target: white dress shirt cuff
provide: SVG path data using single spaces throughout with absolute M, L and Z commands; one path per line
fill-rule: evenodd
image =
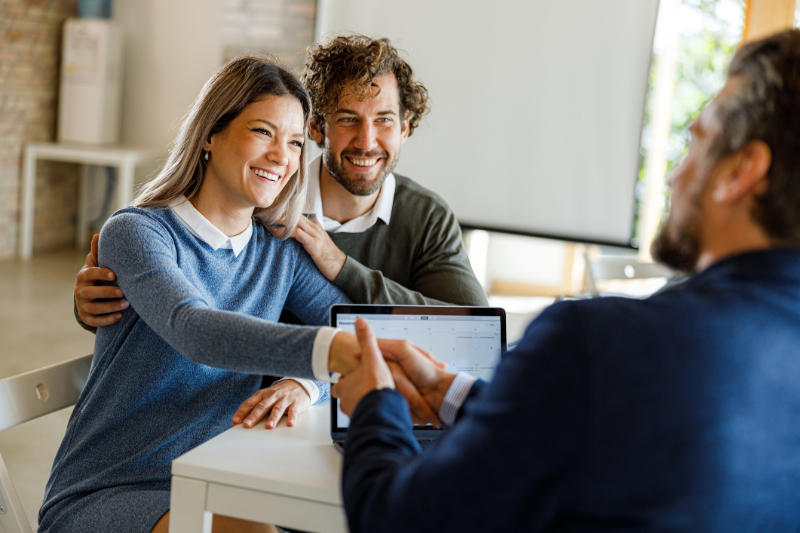
M 445 426 L 450 427 L 454 425 L 458 411 L 459 411 L 476 379 L 468 374 L 459 371 L 448 390 L 443 400 L 439 410 L 439 417 L 441 421 Z
M 276 383 L 287 380 L 294 380 L 304 388 L 309 395 L 311 400 L 311 404 L 314 404 L 319 398 L 320 394 L 319 389 L 314 381 L 308 379 L 300 378 L 283 378 L 274 382 Z
M 329 356 L 331 344 L 335 335 L 341 330 L 330 327 L 321 327 L 318 332 L 313 343 L 312 358 L 312 370 L 314 374 L 314 378 L 319 381 L 331 382 L 331 376 L 329 370 Z

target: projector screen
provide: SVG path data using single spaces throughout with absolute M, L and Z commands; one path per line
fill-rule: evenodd
M 634 190 L 640 159 L 639 151 L 649 67 L 659 0 L 318 0 L 317 42 L 346 31 L 389 37 L 409 62 L 418 78 L 429 90 L 431 111 L 403 147 L 397 171 L 445 197 L 463 226 L 581 241 L 630 246 L 634 217 Z

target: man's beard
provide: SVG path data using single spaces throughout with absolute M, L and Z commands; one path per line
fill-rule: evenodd
M 686 210 L 681 218 L 677 218 L 670 213 L 661 230 L 653 242 L 651 248 L 651 255 L 656 261 L 664 264 L 674 270 L 687 273 L 694 273 L 700 254 L 700 241 L 699 237 L 701 222 L 701 201 L 707 185 L 703 183 L 699 190 L 690 192 L 686 201 Z
M 699 239 L 693 230 L 683 224 L 673 223 L 668 219 L 664 224 L 660 232 L 653 242 L 651 248 L 651 255 L 656 261 L 664 264 L 674 270 L 693 274 L 700 254 Z
M 399 158 L 399 150 L 390 160 L 386 151 L 369 151 L 350 150 L 340 154 L 340 159 L 336 159 L 326 146 L 323 161 L 330 175 L 350 193 L 357 196 L 369 196 L 378 191 L 387 177 L 394 170 Z M 384 163 L 376 180 L 368 181 L 353 176 L 346 169 L 344 160 L 346 156 L 365 159 L 382 158 Z

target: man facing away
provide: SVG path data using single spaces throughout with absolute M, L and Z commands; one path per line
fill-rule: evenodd
M 413 78 L 413 70 L 386 38 L 374 39 L 361 35 L 346 35 L 309 48 L 302 80 L 311 95 L 314 113 L 309 134 L 324 152 L 309 164 L 309 185 L 305 215 L 293 237 L 300 241 L 324 276 L 343 290 L 355 303 L 437 305 L 488 305 L 486 295 L 471 268 L 461 238 L 460 229 L 452 211 L 439 196 L 393 171 L 399 159 L 400 149 L 428 110 L 426 88 Z M 76 319 L 88 329 L 115 323 L 128 305 L 119 288 L 95 285 L 95 281 L 113 279 L 112 271 L 98 268 L 94 250 L 78 276 L 74 293 Z M 288 405 L 288 384 L 281 382 L 246 400 L 255 410 L 244 423 L 251 426 L 279 402 L 267 424 L 275 424 Z M 313 381 L 297 379 L 313 403 L 320 394 Z M 290 424 L 295 415 L 290 411 Z
M 531 324 L 519 346 L 501 363 L 490 385 L 445 372 L 410 347 L 396 358 L 442 421 L 452 427 L 434 446 L 421 453 L 412 435 L 407 405 L 396 391 L 366 322 L 356 324 L 363 347 L 362 367 L 331 388 L 352 418 L 345 449 L 343 495 L 351 532 L 582 531 L 681 531 L 714 532 L 800 531 L 800 222 L 800 30 L 791 30 L 741 47 L 732 60 L 726 85 L 692 125 L 689 153 L 671 179 L 671 211 L 653 248 L 654 257 L 674 268 L 696 273 L 685 285 L 644 300 L 609 298 L 559 303 L 549 308 Z

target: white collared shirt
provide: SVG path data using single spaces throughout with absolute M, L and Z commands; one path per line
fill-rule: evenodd
M 182 194 L 180 197 L 172 201 L 169 206 L 172 211 L 189 232 L 211 246 L 213 250 L 221 249 L 232 249 L 233 253 L 237 257 L 249 242 L 253 232 L 253 221 L 251 220 L 246 230 L 235 236 L 229 237 L 215 226 L 187 200 Z
M 322 156 L 320 155 L 308 164 L 308 188 L 306 204 L 303 213 L 311 219 L 319 221 L 325 230 L 332 233 L 361 233 L 370 228 L 380 219 L 389 225 L 396 186 L 396 180 L 392 173 L 386 177 L 373 207 L 365 214 L 341 224 L 337 221 L 324 216 L 320 191 L 320 183 L 322 167 Z
M 253 232 L 253 223 L 252 219 L 246 230 L 235 236 L 229 237 L 216 227 L 182 195 L 168 204 L 171 210 L 188 231 L 214 249 L 231 249 L 237 258 L 249 242 Z M 312 368 L 316 379 L 323 381 L 329 381 L 328 362 L 331 343 L 339 329 L 321 326 L 315 338 L 312 351 Z M 312 404 L 319 398 L 319 390 L 316 384 L 311 380 L 299 378 L 283 378 L 296 380 L 308 393 Z
M 452 427 L 455 422 L 457 413 L 463 404 L 472 387 L 477 380 L 476 378 L 464 372 L 458 372 L 454 380 L 446 393 L 438 413 L 441 422 L 447 427 Z

